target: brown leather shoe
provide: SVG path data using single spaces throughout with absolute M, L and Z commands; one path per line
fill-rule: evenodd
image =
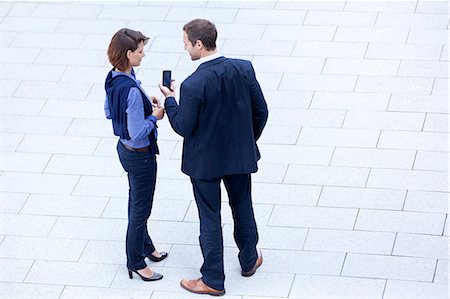
M 221 296 L 225 294 L 225 290 L 217 290 L 212 288 L 208 286 L 203 282 L 201 278 L 199 278 L 194 280 L 190 280 L 182 279 L 180 283 L 181 287 L 188 291 L 192 293 L 199 294 L 205 294 L 215 296 Z
M 256 270 L 262 265 L 263 261 L 262 253 L 259 250 L 258 254 L 258 257 L 255 263 L 255 264 L 251 270 L 246 272 L 244 271 L 241 272 L 241 275 L 245 277 L 249 277 L 255 274 Z

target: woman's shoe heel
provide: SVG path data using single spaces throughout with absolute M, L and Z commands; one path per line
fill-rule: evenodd
M 163 278 L 163 275 L 155 272 L 152 273 L 154 274 L 150 277 L 146 277 L 142 275 L 138 272 L 134 270 L 128 270 L 129 278 L 132 279 L 133 277 L 133 272 L 137 274 L 143 281 L 155 281 L 159 280 Z

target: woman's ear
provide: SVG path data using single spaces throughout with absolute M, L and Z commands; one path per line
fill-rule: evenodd
M 130 60 L 132 52 L 131 50 L 127 50 L 126 57 L 127 55 L 128 60 Z

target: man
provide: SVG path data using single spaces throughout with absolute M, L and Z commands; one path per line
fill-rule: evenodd
M 257 162 L 260 156 L 256 143 L 267 121 L 268 109 L 259 84 L 256 79 L 254 69 L 249 61 L 225 58 L 216 51 L 217 29 L 209 20 L 197 19 L 188 23 L 183 27 L 184 35 L 184 48 L 190 55 L 192 60 L 199 60 L 200 64 L 196 71 L 183 82 L 180 88 L 180 99 L 178 105 L 175 99 L 173 89 L 158 85 L 165 97 L 165 109 L 173 129 L 184 138 L 182 161 L 182 171 L 190 176 L 198 209 L 200 222 L 200 244 L 204 260 L 201 270 L 202 277 L 195 280 L 181 280 L 181 287 L 193 293 L 219 296 L 225 293 L 224 285 L 223 244 L 220 209 L 221 205 L 220 182 L 223 181 L 227 191 L 234 221 L 234 237 L 239 250 L 238 256 L 242 270 L 241 274 L 246 277 L 253 275 L 262 263 L 262 256 L 257 251 L 258 234 L 251 199 L 251 173 L 257 172 Z

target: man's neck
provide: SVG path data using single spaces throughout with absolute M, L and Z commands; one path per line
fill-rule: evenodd
M 210 56 L 217 53 L 217 49 L 210 51 L 204 51 L 202 54 L 201 52 L 201 56 L 200 59 Z

